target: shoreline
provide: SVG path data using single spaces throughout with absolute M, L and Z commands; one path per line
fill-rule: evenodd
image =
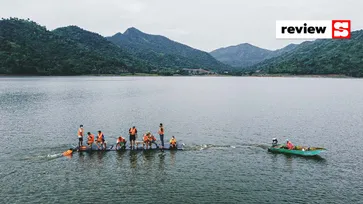
M 341 78 L 360 79 L 360 77 L 352 77 L 344 75 L 335 74 L 321 75 L 298 75 L 276 74 L 272 74 L 250 75 L 243 75 L 239 76 L 233 75 L 224 75 L 220 74 L 210 75 L 173 75 L 169 76 L 153 74 L 141 73 L 135 73 L 134 75 L 130 74 L 123 74 L 119 75 L 113 74 L 100 74 L 78 75 L 14 75 L 0 74 L 0 77 L 258 77 L 265 78 L 269 77 L 280 78 Z
M 344 75 L 336 74 L 317 75 L 294 75 L 276 74 L 265 74 L 263 75 L 256 75 L 246 76 L 249 77 L 280 77 L 301 78 L 355 78 L 360 79 L 357 77 L 352 77 Z

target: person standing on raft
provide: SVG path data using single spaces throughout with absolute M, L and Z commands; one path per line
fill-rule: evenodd
M 79 129 L 78 130 L 78 134 L 77 132 L 79 141 L 78 145 L 79 147 L 83 146 L 83 140 L 84 132 L 83 125 L 80 125 Z
M 160 123 L 158 134 L 159 134 L 161 143 L 161 149 L 165 148 L 164 147 L 164 128 L 162 123 Z
M 135 145 L 137 130 L 135 126 L 133 126 L 133 127 L 129 129 L 130 138 L 129 136 L 130 144 L 130 149 L 132 149 Z
M 100 149 L 99 143 L 100 145 L 101 143 L 102 149 L 106 149 L 106 145 L 104 137 L 104 135 L 101 131 L 100 129 L 98 132 L 98 133 L 96 145 L 97 145 L 98 149 Z

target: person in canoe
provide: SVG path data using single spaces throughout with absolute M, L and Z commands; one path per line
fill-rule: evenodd
M 89 132 L 87 133 L 88 137 L 87 139 L 88 139 L 87 143 L 90 148 L 92 149 L 92 145 L 94 142 L 94 138 L 95 140 L 94 134 L 93 134 Z
M 159 148 L 158 144 L 156 143 L 156 139 L 154 135 L 150 134 L 149 135 L 149 139 L 148 137 L 149 141 L 150 149 L 152 146 L 152 144 L 155 144 L 157 149 L 158 148 Z
M 287 149 L 291 150 L 294 149 L 294 145 L 287 139 L 286 145 Z
M 170 141 L 170 148 L 176 148 L 177 142 L 175 137 L 173 135 Z
M 83 140 L 84 132 L 83 125 L 80 125 L 80 126 L 77 133 L 78 135 L 79 142 L 78 145 L 79 147 L 83 146 Z
M 161 143 L 161 147 L 163 150 L 164 144 L 164 128 L 162 123 L 160 123 L 159 128 L 158 134 L 159 134 Z
M 101 145 L 103 150 L 104 149 L 106 148 L 105 138 L 104 140 L 104 135 L 101 131 L 100 129 L 98 132 L 97 141 L 96 143 L 99 150 L 100 148 L 99 144 L 100 145 Z
M 274 147 L 278 146 L 278 140 L 275 138 L 273 138 L 272 143 L 272 147 Z
M 143 146 L 144 150 L 146 145 L 146 149 L 148 149 L 149 143 L 150 142 L 149 139 L 150 132 L 146 132 L 148 133 L 144 134 L 143 139 Z
M 135 126 L 133 126 L 133 127 L 129 129 L 129 133 L 130 137 L 129 136 L 130 144 L 130 149 L 134 147 L 136 142 L 135 143 L 136 139 L 137 130 Z
M 118 136 L 116 147 L 116 151 L 119 146 L 119 149 L 125 149 L 126 147 L 126 142 L 127 142 L 121 135 L 119 138 Z

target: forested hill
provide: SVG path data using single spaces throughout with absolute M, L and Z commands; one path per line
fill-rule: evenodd
M 303 42 L 291 51 L 274 58 L 269 59 L 249 68 L 249 70 L 259 70 L 263 73 L 276 74 L 313 75 L 340 74 L 356 77 L 363 77 L 363 30 L 362 30 L 352 32 L 351 39 L 328 39 Z
M 139 60 L 135 60 L 126 54 L 118 47 L 114 46 L 112 52 L 116 52 L 111 56 L 101 52 L 100 49 L 94 49 L 95 47 L 86 46 L 82 43 L 74 40 L 66 36 L 58 34 L 61 32 L 52 32 L 32 21 L 13 18 L 9 19 L 4 19 L 0 21 L 0 74 L 25 74 L 64 75 L 99 74 L 113 74 L 120 73 L 126 70 L 130 72 L 140 68 L 138 66 L 144 64 Z M 93 39 L 91 36 L 88 40 Z
M 91 50 L 102 56 L 108 57 L 108 58 L 116 61 L 118 60 L 124 63 L 129 67 L 135 69 L 134 71 L 139 72 L 148 72 L 152 68 L 157 68 L 152 66 L 148 63 L 142 59 L 139 59 L 135 57 L 130 53 L 121 47 L 115 45 L 104 37 L 96 33 L 90 32 L 80 28 L 76 26 L 67 26 L 69 27 L 64 27 L 56 29 L 52 32 L 65 38 L 75 41 L 78 45 L 87 50 Z
M 124 35 L 129 39 L 126 45 L 115 44 L 98 34 L 84 30 L 76 26 L 71 26 L 60 28 L 50 31 L 44 27 L 32 21 L 13 18 L 0 20 L 0 74 L 21 74 L 44 75 L 71 75 L 94 74 L 117 74 L 125 72 L 144 72 L 148 73 L 152 70 L 162 70 L 166 68 L 173 70 L 184 68 L 202 68 L 216 71 L 228 69 L 228 66 L 219 62 L 207 53 L 200 51 L 170 40 L 161 36 L 154 36 L 145 34 L 144 39 L 148 39 L 150 43 L 139 43 L 139 36 L 135 36 L 130 28 Z
M 118 33 L 111 37 L 106 38 L 117 45 L 125 49 L 137 57 L 145 60 L 157 67 L 180 68 L 202 68 L 212 70 L 228 70 L 230 67 L 214 59 L 209 53 L 195 49 L 180 43 L 171 40 L 163 36 L 147 34 L 135 28 L 129 28 L 123 33 Z

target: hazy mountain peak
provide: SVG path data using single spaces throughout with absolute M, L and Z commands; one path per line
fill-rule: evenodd
M 146 34 L 134 27 L 131 27 L 127 29 L 124 33 L 124 35 L 141 34 Z
M 235 46 L 240 47 L 258 47 L 256 46 L 255 46 L 249 43 L 242 43 Z
M 158 67 L 169 68 L 203 68 L 211 70 L 212 69 L 216 70 L 230 67 L 219 62 L 207 53 L 190 47 L 186 45 L 176 42 L 164 36 L 145 33 L 133 27 L 126 30 L 123 34 L 116 34 L 112 37 L 108 37 L 107 39 L 118 46 L 123 48 L 139 58 L 143 59 L 147 59 L 150 63 L 154 64 Z
M 110 37 L 113 37 L 111 38 L 116 37 L 114 38 L 122 37 L 124 35 L 120 32 L 117 33 Z
M 244 67 L 252 65 L 257 63 L 265 59 L 272 51 L 266 49 L 260 48 L 249 43 L 242 43 L 237 45 L 236 45 L 218 49 L 211 52 L 210 54 L 218 60 L 222 62 L 230 65 L 236 67 Z
M 274 51 L 258 47 L 249 43 L 243 43 L 236 45 L 227 47 L 214 50 L 210 54 L 218 60 L 226 64 L 236 67 L 246 67 L 251 66 L 258 63 L 270 58 L 278 56 L 286 52 L 292 51 L 297 45 L 295 44 L 290 44 L 283 48 L 275 50 Z

